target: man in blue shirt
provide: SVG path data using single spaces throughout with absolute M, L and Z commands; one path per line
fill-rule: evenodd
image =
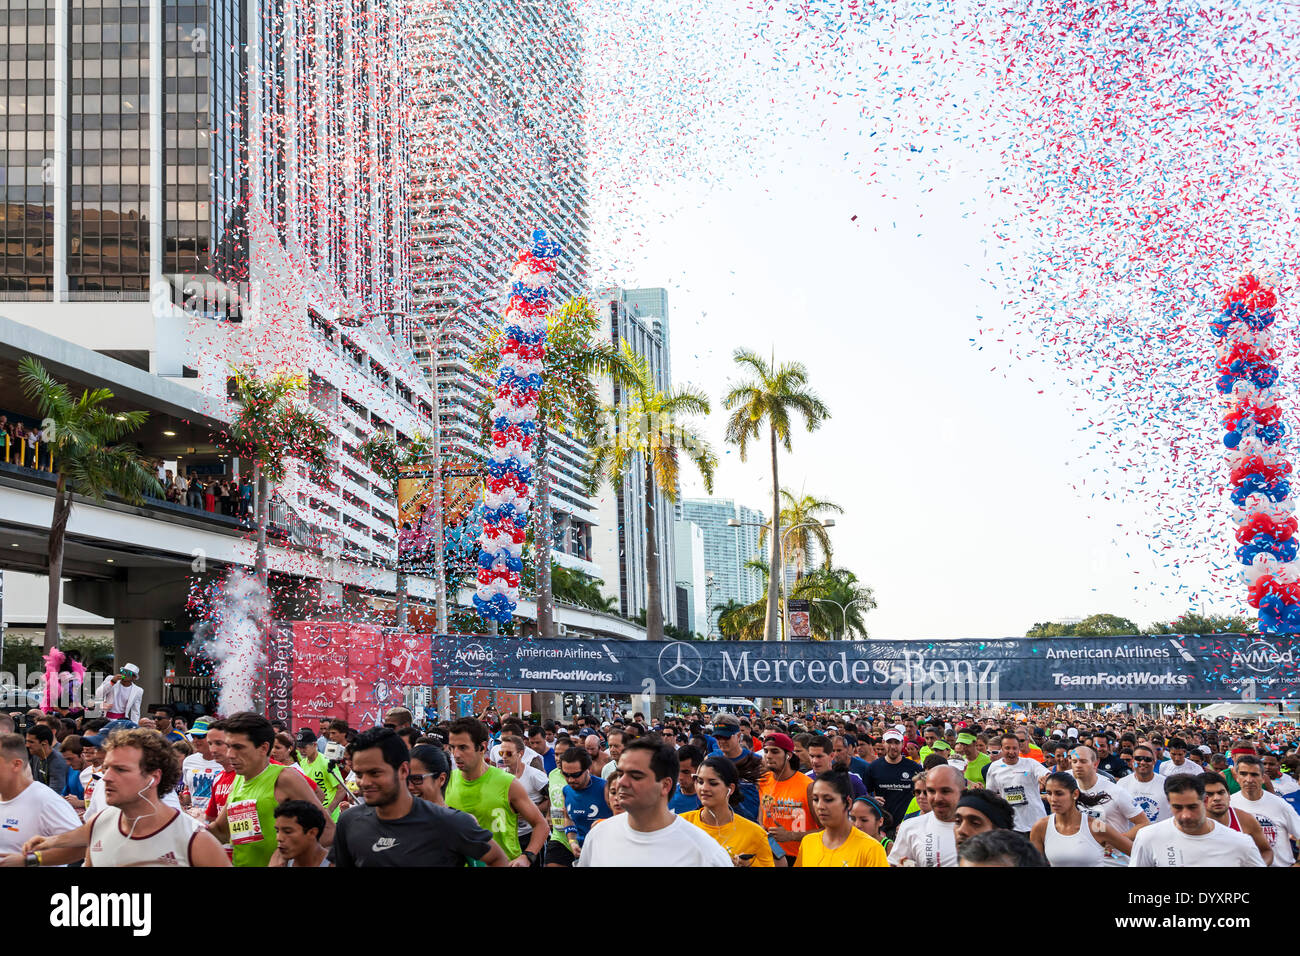
M 549 745 L 546 739 L 545 732 L 541 726 L 533 725 L 528 730 L 528 745 L 530 749 L 537 753 L 541 754 L 543 762 L 543 770 L 548 774 L 556 768 L 557 762 L 554 748 Z
M 738 718 L 728 713 L 721 713 L 714 718 L 713 735 L 717 738 L 719 752 L 729 758 L 735 765 L 740 778 L 739 789 L 742 799 L 736 810 L 745 818 L 757 823 L 760 807 L 760 799 L 757 787 L 757 781 L 764 771 L 761 758 L 742 745 L 740 736 L 741 728 Z
M 184 735 L 174 730 L 171 708 L 159 706 L 155 711 L 153 717 L 156 730 L 163 735 L 166 740 L 173 742 L 184 740 Z
M 868 763 L 856 754 L 856 739 L 852 736 L 846 734 L 837 736 L 833 739 L 833 768 L 847 770 L 864 780 L 867 772 Z
M 606 781 L 590 772 L 591 758 L 583 747 L 571 747 L 561 755 L 559 768 L 566 781 L 563 791 L 565 816 L 564 828 L 569 840 L 569 848 L 575 860 L 580 854 L 580 849 L 593 824 L 598 820 L 608 818 L 613 815 L 607 801 L 605 791 Z
M 700 809 L 702 805 L 695 791 L 694 776 L 704 759 L 703 754 L 694 745 L 685 745 L 677 749 L 680 770 L 678 784 L 672 797 L 669 802 L 669 810 L 678 815 Z

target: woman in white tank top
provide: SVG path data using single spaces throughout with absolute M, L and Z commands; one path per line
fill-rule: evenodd
M 1108 794 L 1082 795 L 1073 775 L 1058 771 L 1044 778 L 1045 791 L 1052 813 L 1035 823 L 1030 834 L 1031 841 L 1053 867 L 1098 867 L 1103 865 L 1104 847 L 1108 845 L 1122 853 L 1129 854 L 1132 844 L 1127 837 L 1108 828 L 1102 819 L 1092 816 L 1090 811 L 1099 804 L 1110 799 Z

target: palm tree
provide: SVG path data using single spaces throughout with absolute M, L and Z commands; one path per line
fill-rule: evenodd
M 328 472 L 328 450 L 333 440 L 326 424 L 317 414 L 304 408 L 297 400 L 298 394 L 308 391 L 307 381 L 301 376 L 280 371 L 261 378 L 252 367 L 240 366 L 233 369 L 235 400 L 239 407 L 221 443 L 242 460 L 251 460 L 257 492 L 257 532 L 255 572 L 264 586 L 267 582 L 267 527 L 269 520 L 269 482 L 279 484 L 284 480 L 288 458 L 302 459 L 314 474 L 323 475 Z
M 601 407 L 597 379 L 607 378 L 623 388 L 634 386 L 636 379 L 622 352 L 600 337 L 601 320 L 594 305 L 586 296 L 567 299 L 560 307 L 548 314 L 543 364 L 543 385 L 539 396 L 538 431 L 535 447 L 536 495 L 534 505 L 534 538 L 548 546 L 536 548 L 537 593 L 537 635 L 547 638 L 554 635 L 554 608 L 551 551 L 553 536 L 549 489 L 549 437 L 552 430 L 586 439 L 596 438 L 600 427 Z M 478 374 L 490 375 L 499 365 L 498 340 L 503 331 L 495 329 L 471 362 Z
M 74 399 L 66 385 L 54 380 L 40 363 L 28 355 L 18 363 L 23 393 L 34 402 L 43 421 L 42 439 L 52 453 L 57 479 L 47 554 L 49 574 L 47 616 L 44 643 L 45 653 L 59 645 L 59 604 L 66 532 L 75 493 L 102 502 L 109 493 L 139 505 L 144 495 L 162 497 L 162 487 L 140 459 L 137 449 L 121 441 L 144 424 L 149 414 L 144 411 L 113 412 L 105 406 L 114 396 L 110 389 L 84 390 L 80 399 Z
M 617 614 L 617 598 L 604 595 L 600 590 L 603 582 L 580 572 L 555 564 L 552 569 L 552 578 L 555 600 L 598 611 Z
M 781 547 L 780 488 L 778 470 L 778 442 L 791 452 L 791 414 L 802 415 L 807 431 L 815 431 L 831 415 L 826 406 L 808 386 L 808 372 L 801 363 L 784 363 L 777 367 L 774 356 L 769 363 L 751 351 L 738 348 L 733 357 L 738 366 L 751 373 L 751 377 L 731 389 L 723 400 L 724 407 L 733 413 L 727 423 L 726 440 L 738 447 L 742 463 L 746 460 L 749 449 L 760 437 L 762 426 L 766 422 L 769 434 L 773 488 L 772 533 L 774 544 L 771 555 L 771 570 L 768 581 L 767 606 L 764 640 L 773 640 L 780 631 L 777 592 L 780 583 Z
M 764 606 L 762 601 L 746 604 L 734 599 L 729 599 L 726 603 L 713 606 L 712 610 L 717 613 L 717 627 L 720 634 L 726 638 L 736 640 L 759 640 L 762 636 L 762 629 Z
M 855 573 L 845 568 L 822 567 L 813 570 L 795 582 L 791 590 L 791 598 L 810 600 L 810 612 L 814 631 L 833 637 L 837 635 L 846 638 L 853 633 L 863 640 L 869 636 L 862 615 L 878 606 L 873 590 L 859 582 Z
M 632 382 L 623 389 L 624 404 L 606 409 L 607 422 L 602 436 L 592 448 L 593 485 L 606 476 L 616 486 L 630 467 L 640 464 L 644 469 L 646 547 L 647 640 L 658 641 L 665 639 L 658 548 L 655 526 L 655 490 L 660 487 L 666 500 L 675 501 L 679 482 L 679 452 L 684 452 L 702 474 L 706 490 L 711 493 L 718 458 L 701 434 L 677 421 L 682 415 L 709 414 L 710 406 L 705 394 L 689 386 L 663 392 L 657 388 L 647 360 L 623 341 L 620 348 L 625 362 L 633 372 Z
M 358 456 L 367 463 L 372 471 L 389 485 L 395 495 L 400 472 L 405 466 L 426 461 L 429 457 L 431 449 L 430 441 L 418 432 L 406 447 L 400 449 L 393 435 L 382 431 L 376 431 L 358 447 Z M 407 574 L 399 565 L 396 571 L 396 605 L 395 622 L 398 627 L 405 627 L 408 600 L 409 582 Z M 439 626 L 445 627 L 445 622 L 439 622 Z
M 844 508 L 830 501 L 819 499 L 805 493 L 796 498 L 788 489 L 782 489 L 781 494 L 784 504 L 780 511 L 780 525 L 788 528 L 786 538 L 789 550 L 794 554 L 797 580 L 803 576 L 807 557 L 815 540 L 823 556 L 823 567 L 831 568 L 832 548 L 829 534 L 820 521 L 827 516 L 844 514 Z M 766 543 L 767 527 L 760 530 L 760 548 Z M 782 555 L 783 572 L 785 563 Z

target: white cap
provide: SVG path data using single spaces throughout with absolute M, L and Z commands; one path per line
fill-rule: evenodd
M 129 674 L 134 677 L 138 677 L 140 673 L 139 667 L 133 663 L 126 663 L 120 669 L 120 673 L 124 673 Z
M 885 732 L 882 739 L 886 741 L 892 740 L 902 742 L 903 736 L 897 729 L 892 729 Z
M 1067 729 L 1067 735 L 1068 737 L 1077 739 L 1079 736 L 1079 732 L 1077 728 L 1071 727 Z

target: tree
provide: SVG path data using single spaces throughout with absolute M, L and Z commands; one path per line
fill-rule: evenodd
M 1254 633 L 1257 629 L 1257 622 L 1243 616 L 1213 615 L 1206 616 L 1198 613 L 1188 612 L 1173 621 L 1153 623 L 1145 633 L 1156 635 L 1194 634 L 1202 635 L 1213 634 L 1241 634 Z
M 762 640 L 765 601 L 758 601 L 747 605 L 734 599 L 729 599 L 726 603 L 717 605 L 711 609 L 717 613 L 717 627 L 720 634 L 725 638 L 733 640 Z
M 1131 620 L 1115 615 L 1102 613 L 1092 615 L 1076 623 L 1066 623 L 1048 622 L 1036 623 L 1025 635 L 1030 638 L 1041 638 L 1065 636 L 1118 636 L 1137 635 L 1144 632 Z
M 802 416 L 807 431 L 815 431 L 831 415 L 826 406 L 808 386 L 808 372 L 801 363 L 784 363 L 777 367 L 774 357 L 768 362 L 749 350 L 738 349 L 732 358 L 742 370 L 750 373 L 750 378 L 733 387 L 723 400 L 724 407 L 732 413 L 726 427 L 726 440 L 738 448 L 742 462 L 746 460 L 750 449 L 759 439 L 764 423 L 768 431 L 773 485 L 771 570 L 768 581 L 764 640 L 773 640 L 780 631 L 777 593 L 780 583 L 781 549 L 780 489 L 778 465 L 778 442 L 791 453 L 792 415 Z
M 810 612 L 814 633 L 820 633 L 833 638 L 838 635 L 845 638 L 854 632 L 862 640 L 869 636 L 863 620 L 864 615 L 878 606 L 872 589 L 860 583 L 855 573 L 845 568 L 822 567 L 813 570 L 795 582 L 791 592 L 791 598 L 810 600 Z
M 779 525 L 787 528 L 786 541 L 795 558 L 796 580 L 802 577 L 805 571 L 805 562 L 815 540 L 823 556 L 823 568 L 831 568 L 832 548 L 828 531 L 820 522 L 828 516 L 844 514 L 844 509 L 835 503 L 802 493 L 797 499 L 788 489 L 781 489 L 781 496 L 784 503 L 781 509 Z M 767 527 L 760 530 L 760 547 L 766 542 Z M 785 560 L 782 554 L 782 568 L 784 572 Z
M 580 572 L 569 569 L 557 564 L 553 564 L 551 577 L 554 600 L 606 613 L 618 613 L 617 598 L 605 596 L 601 591 L 602 581 Z
M 19 362 L 21 386 L 26 397 L 34 402 L 43 421 L 41 439 L 52 454 L 57 478 L 47 553 L 49 580 L 44 648 L 47 653 L 59 644 L 59 604 L 66 532 L 75 494 L 101 502 L 111 493 L 133 504 L 140 504 L 145 495 L 162 498 L 163 489 L 141 459 L 138 450 L 122 440 L 142 426 L 149 416 L 145 411 L 113 411 L 105 406 L 115 395 L 107 388 L 87 390 L 76 400 L 66 386 L 52 378 L 42 364 L 28 355 Z
M 640 466 L 644 470 L 647 598 L 647 640 L 658 641 L 665 639 L 657 537 L 655 527 L 655 490 L 659 487 L 668 501 L 676 500 L 679 476 L 679 452 L 684 452 L 702 474 L 706 490 L 711 493 L 718 459 L 702 435 L 679 421 L 683 415 L 708 415 L 711 407 L 705 394 L 689 386 L 662 391 L 657 388 L 647 360 L 623 341 L 620 352 L 633 375 L 631 383 L 624 388 L 625 405 L 607 407 L 604 428 L 592 451 L 594 485 L 604 476 L 617 485 L 630 468 Z
M 406 447 L 399 447 L 394 436 L 386 432 L 376 430 L 357 450 L 358 457 L 365 461 L 373 472 L 389 485 L 395 495 L 402 467 L 427 461 L 431 451 L 430 441 L 418 432 Z M 398 627 L 406 627 L 409 581 L 406 572 L 399 566 L 396 571 L 396 605 L 395 622 Z M 439 621 L 439 627 L 447 628 L 447 622 Z M 443 543 L 444 552 L 443 559 L 445 563 L 445 543 Z
M 301 376 L 279 371 L 262 378 L 250 366 L 239 366 L 232 369 L 238 409 L 221 443 L 241 459 L 253 461 L 253 475 L 257 488 L 257 512 L 256 575 L 263 584 L 267 584 L 267 551 L 266 536 L 269 519 L 269 483 L 279 484 L 285 479 L 288 458 L 301 459 L 315 475 L 324 476 L 328 471 L 328 451 L 333 439 L 325 422 L 314 412 L 302 407 L 297 397 L 308 390 L 307 381 Z
M 598 336 L 603 325 L 595 307 L 587 297 L 570 298 L 547 316 L 547 329 L 543 359 L 543 383 L 538 402 L 538 433 L 534 446 L 537 478 L 533 523 L 536 538 L 548 545 L 537 549 L 537 633 L 544 637 L 554 636 L 554 603 L 550 546 L 553 540 L 549 487 L 549 440 L 552 430 L 590 440 L 599 433 L 601 414 L 598 379 L 608 379 L 624 388 L 636 384 L 635 374 L 620 350 Z M 489 376 L 499 365 L 499 339 L 503 330 L 495 330 L 471 361 L 477 373 Z M 491 401 L 484 405 L 484 432 L 490 429 L 486 411 Z

